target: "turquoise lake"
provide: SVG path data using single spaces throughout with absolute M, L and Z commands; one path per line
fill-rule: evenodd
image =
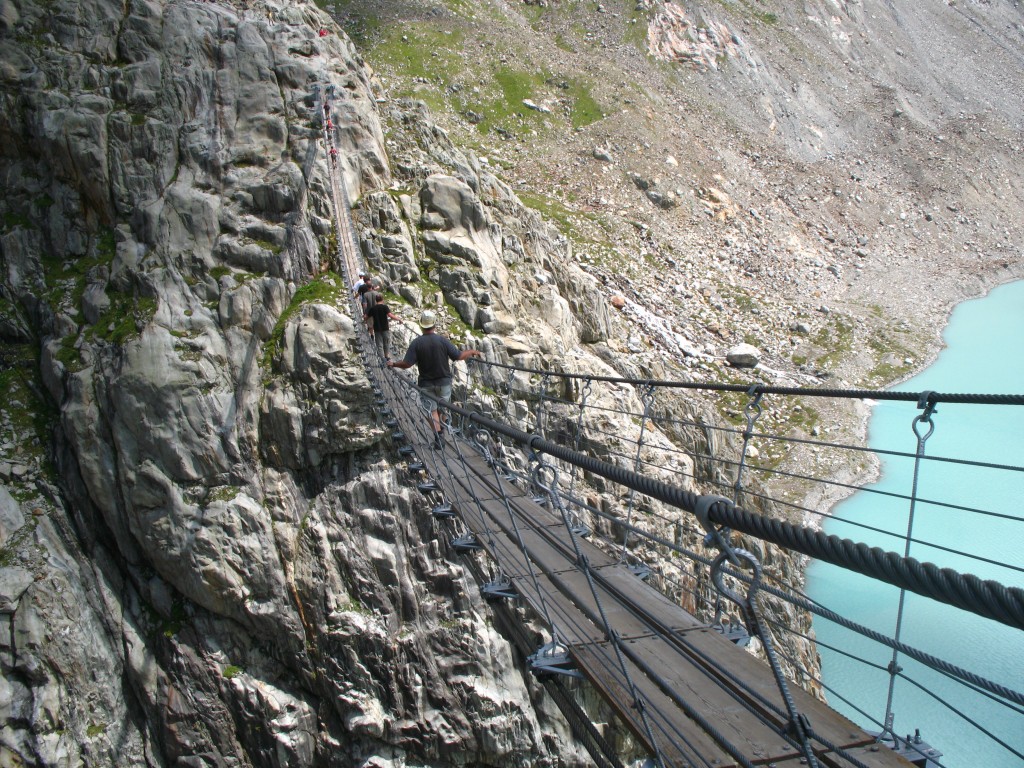
M 924 461 L 919 472 L 917 497 L 990 513 L 980 513 L 916 502 L 910 557 L 1016 587 L 1024 587 L 1024 472 Z M 944 700 L 1021 754 L 1024 750 L 1024 708 L 1008 709 L 902 655 L 898 663 L 920 688 L 898 678 L 893 699 L 894 730 L 903 736 L 920 729 L 922 738 L 945 753 L 940 763 L 947 768 L 1022 768 L 1024 759 L 999 745 L 936 699 Z M 955 309 L 943 334 L 946 346 L 928 369 L 892 389 L 896 391 L 987 394 L 1024 394 L 1024 281 L 998 287 L 985 297 L 962 303 Z M 904 610 L 901 641 L 1017 691 L 1024 691 L 1024 632 L 908 593 Z M 1024 468 L 1024 406 L 939 405 L 933 418 L 934 430 L 924 447 L 927 455 Z M 816 616 L 815 625 L 818 640 L 881 666 L 881 671 L 822 647 L 823 682 L 880 722 L 884 718 L 892 652 Z M 809 596 L 834 611 L 891 637 L 895 635 L 899 590 L 817 561 L 808 571 Z M 862 490 L 835 507 L 833 516 L 897 532 L 899 539 L 831 518 L 824 524 L 825 532 L 904 554 L 910 503 Z M 918 443 L 911 423 L 920 412 L 915 403 L 880 402 L 873 407 L 869 427 L 870 448 L 914 453 Z M 881 476 L 871 489 L 911 495 L 914 459 L 882 456 Z M 830 704 L 871 731 L 879 728 L 831 692 Z

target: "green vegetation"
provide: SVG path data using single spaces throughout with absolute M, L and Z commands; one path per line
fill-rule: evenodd
M 10 567 L 18 564 L 18 560 L 17 554 L 23 547 L 30 543 L 37 524 L 35 517 L 30 517 L 26 523 L 12 533 L 0 549 L 0 567 Z
M 49 443 L 52 429 L 58 417 L 56 409 L 44 395 L 45 390 L 39 372 L 39 351 L 33 343 L 21 344 L 0 343 L 0 389 L 4 394 L 6 405 L 5 412 L 7 417 L 0 425 L 0 442 L 11 442 L 14 447 L 12 453 L 20 457 L 24 463 L 36 464 L 49 474 L 54 472 L 49 462 L 46 447 Z M 10 492 L 22 501 L 33 499 L 38 495 L 34 485 L 25 484 L 24 488 L 12 488 Z
M 31 221 L 24 215 L 8 212 L 3 215 L 3 228 L 6 233 L 18 227 L 31 228 Z
M 575 80 L 569 80 L 568 95 L 570 99 L 570 119 L 574 128 L 581 128 L 603 119 L 605 114 L 601 107 L 593 97 L 588 86 Z
M 222 674 L 224 678 L 229 680 L 235 677 L 244 672 L 244 668 L 234 665 L 227 665 L 223 670 Z
M 162 633 L 165 637 L 170 638 L 177 634 L 185 624 L 188 618 L 183 599 L 179 598 L 173 602 L 171 609 L 171 615 L 169 619 L 165 620 L 162 626 Z
M 94 738 L 105 733 L 107 726 L 105 723 L 95 723 L 89 725 L 86 730 L 86 735 L 90 738 Z
M 280 253 L 283 249 L 280 245 L 269 241 L 258 239 L 252 239 L 248 240 L 263 249 L 271 252 L 276 255 Z
M 59 256 L 45 255 L 42 260 L 45 281 L 49 290 L 47 296 L 54 310 L 62 309 L 74 315 L 78 314 L 81 308 L 81 300 L 89 273 L 95 267 L 111 265 L 116 254 L 116 239 L 113 229 L 104 229 L 94 235 L 86 256 L 67 261 L 61 260 Z
M 242 491 L 241 487 L 233 486 L 221 486 L 210 490 L 207 496 L 207 503 L 218 501 L 230 501 L 237 497 Z
M 911 373 L 914 364 L 905 362 L 907 359 L 913 360 L 914 356 L 911 348 L 904 340 L 895 338 L 896 333 L 907 333 L 899 328 L 880 327 L 871 332 L 867 340 L 867 345 L 872 351 L 876 363 L 860 382 L 862 386 L 878 387 L 886 385 L 905 377 Z
M 603 118 L 605 113 L 593 95 L 589 83 L 531 66 L 529 52 L 501 49 L 503 43 L 477 29 L 471 20 L 488 11 L 486 7 L 463 0 L 446 0 L 452 14 L 435 19 L 383 24 L 376 20 L 364 46 L 365 56 L 376 69 L 394 72 L 397 81 L 404 83 L 392 95 L 420 99 L 435 113 L 456 112 L 473 124 L 480 135 L 520 136 L 550 128 L 557 121 L 566 119 L 574 127 L 586 126 Z M 540 103 L 554 98 L 558 100 L 560 108 L 549 113 L 528 108 L 522 102 L 527 99 Z M 532 6 L 524 6 L 524 13 L 537 20 L 550 11 Z M 479 46 L 489 50 L 481 57 L 468 56 L 466 52 Z
M 114 291 L 108 293 L 111 300 L 110 308 L 97 320 L 96 324 L 86 331 L 87 338 L 99 338 L 120 346 L 137 336 L 152 319 L 156 312 L 157 301 L 153 298 Z
M 611 238 L 587 236 L 587 232 L 597 230 L 610 235 L 612 231 L 608 222 L 593 213 L 573 210 L 557 199 L 525 190 L 517 190 L 517 195 L 523 204 L 538 212 L 558 229 L 560 233 L 572 242 L 579 261 L 591 262 L 605 268 L 616 270 L 628 276 L 633 276 L 637 271 L 649 268 L 637 260 L 627 258 L 610 245 Z M 658 268 L 660 265 L 651 263 L 651 267 Z
M 750 0 L 717 0 L 720 5 L 729 11 L 736 12 L 736 5 L 741 6 L 740 13 L 748 17 L 758 21 L 768 26 L 777 26 L 779 23 L 779 18 L 776 13 L 762 9 L 763 0 L 757 0 L 755 3 Z
M 266 371 L 271 369 L 273 360 L 279 350 L 285 327 L 290 319 L 307 304 L 321 303 L 337 307 L 344 307 L 348 297 L 348 293 L 341 277 L 333 272 L 328 272 L 301 287 L 297 290 L 289 305 L 280 315 L 264 349 L 263 366 Z
M 815 345 L 827 351 L 815 360 L 816 365 L 826 370 L 848 356 L 853 346 L 853 335 L 854 327 L 852 323 L 836 315 L 832 315 L 828 323 L 819 330 L 812 340 Z

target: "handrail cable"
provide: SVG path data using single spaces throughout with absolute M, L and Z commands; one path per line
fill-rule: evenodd
M 636 379 L 590 374 L 576 374 L 511 366 L 493 361 L 478 361 L 478 364 L 499 368 L 513 368 L 519 372 L 573 379 L 589 378 L 594 381 L 631 385 L 651 385 L 661 388 L 672 388 L 722 392 L 747 392 L 751 385 L 736 385 L 649 379 Z M 919 402 L 922 394 L 898 391 L 785 387 L 758 385 L 764 394 L 792 395 L 838 399 L 861 399 L 912 402 Z M 1024 405 L 1024 395 L 947 393 L 927 392 L 931 403 L 994 405 Z
M 877 631 L 846 618 L 833 611 L 819 601 L 814 600 L 791 585 L 784 585 L 793 591 L 793 595 L 764 583 L 761 589 L 802 609 L 815 614 L 891 649 L 897 649 L 902 653 L 929 667 L 961 681 L 968 682 L 1009 701 L 1024 705 L 1024 693 L 1015 691 L 911 646 L 895 640 Z M 713 559 L 701 555 L 655 534 L 634 527 L 633 533 L 709 567 Z M 591 513 L 622 525 L 621 521 L 613 516 L 595 508 L 587 506 L 582 500 L 574 499 L 574 503 L 586 507 Z M 728 575 L 744 582 L 750 577 L 741 571 L 727 571 Z M 779 580 L 768 575 L 774 582 Z
M 931 667 L 941 670 L 945 670 L 958 679 L 971 681 L 981 687 L 1009 700 L 1024 704 L 1024 695 L 981 677 L 969 671 L 962 669 L 943 660 L 891 639 L 877 632 L 847 619 L 808 598 L 790 599 L 794 604 L 857 632 L 873 640 L 903 653 Z M 920 578 L 917 572 L 923 568 L 923 577 L 927 578 L 936 574 L 942 578 L 948 578 L 950 575 L 968 580 L 968 587 L 976 585 L 986 593 L 989 586 L 993 585 L 998 595 L 1002 589 L 1010 593 L 1011 603 L 1019 602 L 1021 590 L 1014 588 L 1007 588 L 994 582 L 983 582 L 970 575 L 962 576 L 948 569 L 937 569 L 929 564 L 922 565 L 910 558 L 909 568 L 900 568 L 901 571 L 909 572 L 911 577 Z M 833 536 L 825 536 L 819 532 L 800 529 L 790 524 L 764 518 L 763 520 L 774 524 L 767 530 L 774 531 L 780 525 L 783 537 L 781 545 L 786 546 L 785 542 L 796 536 L 798 541 L 803 541 L 803 534 L 811 533 L 813 539 L 825 539 L 824 546 L 831 546 L 842 555 L 845 551 L 843 545 L 853 546 L 855 555 L 868 548 L 864 545 L 855 545 L 847 540 L 841 540 Z M 498 423 L 493 423 L 496 432 L 524 444 L 528 442 L 535 443 L 540 439 L 518 430 Z M 450 404 L 445 404 L 461 413 L 465 418 L 474 423 L 485 423 L 489 421 L 478 414 Z M 663 545 L 680 551 L 673 543 L 634 527 L 633 531 Z M 892 553 L 886 553 L 873 547 L 867 554 L 876 558 L 880 556 L 899 557 Z M 667 502 L 685 509 L 685 505 L 673 503 L 672 499 L 676 498 L 676 493 L 667 493 L 668 499 L 660 497 L 656 494 L 648 494 Z M 621 526 L 622 521 L 591 507 L 590 511 L 615 522 Z M 582 463 L 582 469 L 592 470 L 590 464 L 597 461 L 583 455 L 583 458 L 590 460 Z M 618 468 L 596 462 L 604 467 L 607 472 L 618 475 Z M 997 617 L 982 613 L 972 606 L 964 609 L 999 620 Z M 688 497 L 694 495 L 672 489 L 668 489 Z M 774 589 L 765 584 L 762 589 L 775 593 Z M 950 602 L 929 594 L 925 595 L 944 602 Z M 743 574 L 730 574 L 743 581 Z M 777 592 L 778 597 L 788 599 L 785 594 Z M 890 583 L 894 583 L 887 577 L 879 579 Z M 745 512 L 744 520 L 747 516 L 760 518 Z M 601 470 L 594 473 L 605 477 Z M 749 533 L 738 526 L 732 526 L 739 530 Z M 869 558 L 868 562 L 874 566 L 875 561 Z M 649 480 L 657 487 L 663 485 Z M 840 561 L 833 563 L 845 567 Z M 813 551 L 803 553 L 814 555 Z M 945 586 L 945 582 L 940 582 L 940 586 Z M 557 458 L 567 459 L 556 454 Z M 884 557 L 880 562 L 885 565 Z M 761 530 L 760 524 L 755 530 Z M 874 576 L 872 572 L 864 574 Z M 711 513 L 716 512 L 713 506 Z M 791 547 L 800 551 L 804 551 L 795 547 Z M 551 446 L 557 449 L 561 446 Z M 963 598 L 958 593 L 957 598 Z M 774 541 L 777 545 L 781 541 Z M 617 477 L 608 477 L 613 480 Z M 827 559 L 819 556 L 819 559 Z
M 831 513 L 824 512 L 757 491 L 744 490 L 750 497 L 777 504 L 793 510 L 844 523 L 854 527 L 891 537 L 904 541 L 906 536 L 900 533 Z M 752 469 L 795 479 L 816 480 L 822 484 L 903 500 L 911 500 L 910 495 L 826 480 L 819 480 L 811 476 L 748 465 Z M 913 543 L 968 559 L 1023 573 L 1024 567 L 1019 566 L 950 547 L 926 539 L 910 538 Z M 1024 522 L 1024 518 L 1002 513 L 940 502 L 918 496 L 917 503 L 983 515 L 1018 522 Z M 692 474 L 641 459 L 640 464 L 660 471 L 725 489 L 734 490 L 734 485 L 711 479 L 700 478 Z M 712 460 L 725 465 L 739 465 L 736 461 L 724 458 L 719 459 L 705 454 L 687 454 L 689 456 Z M 608 451 L 610 457 L 631 458 L 620 452 Z M 669 448 L 662 448 L 663 453 L 679 452 Z M 655 513 L 655 517 L 663 517 Z
M 905 586 L 912 591 L 1018 628 L 1024 628 L 1024 590 L 936 566 L 836 537 L 781 521 L 753 514 L 739 507 L 717 503 L 708 510 L 711 521 L 897 586 Z M 535 451 L 543 452 L 570 463 L 578 462 L 584 470 L 634 489 L 659 500 L 692 512 L 696 508 L 697 495 L 570 450 L 542 438 L 490 420 L 476 413 L 446 403 L 446 406 L 462 411 L 470 421 L 486 425 Z
M 850 443 L 841 443 L 768 433 L 754 432 L 751 437 L 777 442 L 803 444 L 824 448 L 828 448 L 913 459 L 916 455 L 910 452 L 891 449 L 874 448 Z M 1016 472 L 1024 472 L 1024 466 L 1002 464 L 935 455 L 924 456 L 926 462 L 939 462 Z M 667 424 L 696 427 L 738 436 L 742 436 L 745 430 L 737 427 L 726 427 L 678 417 L 654 416 L 653 421 Z M 640 412 L 597 405 L 590 405 L 591 410 L 639 418 Z M 488 365 L 492 363 L 473 360 L 476 365 Z M 573 401 L 562 400 L 561 404 L 574 405 Z M 637 380 L 637 384 L 644 384 L 647 380 Z M 761 389 L 763 394 L 768 394 L 768 389 Z M 750 388 L 746 388 L 743 392 L 748 392 Z

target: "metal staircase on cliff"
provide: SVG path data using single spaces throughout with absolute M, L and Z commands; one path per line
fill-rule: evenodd
M 1024 590 L 973 577 L 751 511 L 740 501 L 767 509 L 786 505 L 781 500 L 760 498 L 743 480 L 759 468 L 749 447 L 755 433 L 766 397 L 917 399 L 915 463 L 927 460 L 925 446 L 937 404 L 949 402 L 1021 406 L 1024 397 L 854 391 L 643 381 L 525 369 L 491 362 L 474 363 L 452 399 L 466 404 L 437 403 L 449 416 L 444 449 L 433 449 L 429 416 L 410 377 L 384 367 L 362 321 L 354 323 L 382 422 L 417 488 L 429 499 L 435 525 L 478 581 L 503 631 L 515 641 L 532 673 L 548 689 L 599 766 L 621 766 L 619 751 L 577 702 L 574 690 L 586 684 L 601 696 L 613 718 L 626 726 L 654 766 L 826 766 L 830 768 L 941 767 L 941 752 L 916 736 L 895 733 L 891 688 L 906 677 L 898 661 L 903 656 L 925 664 L 1019 714 L 1024 714 L 1020 674 L 1004 685 L 934 657 L 902 641 L 851 622 L 810 599 L 750 549 L 758 540 L 892 584 L 903 593 L 913 592 L 1024 630 Z M 811 643 L 812 638 L 781 622 L 782 605 L 809 612 L 863 634 L 891 652 L 889 701 L 881 719 L 860 712 L 877 727 L 868 732 L 790 680 L 821 690 L 824 685 L 774 639 L 783 632 Z M 714 427 L 663 416 L 653 405 L 660 390 L 705 390 L 743 399 L 745 428 L 733 430 L 741 447 L 737 455 L 689 454 L 689 460 L 717 468 L 719 487 L 707 480 L 708 494 L 685 491 L 697 478 L 675 476 L 683 462 L 662 446 L 664 463 L 650 461 L 650 425 L 708 430 Z M 634 388 L 643 412 L 618 411 L 639 423 L 638 437 L 593 434 L 584 417 L 594 411 L 591 393 L 600 386 Z M 339 248 L 337 265 L 347 284 L 364 269 L 346 192 L 335 170 L 330 177 Z M 686 546 L 681 517 L 691 514 L 706 533 L 703 552 Z M 337 151 L 329 125 L 330 94 L 316 107 L 324 120 L 324 145 L 336 170 Z M 974 723 L 1012 756 L 1024 761 L 1020 734 L 996 735 Z M 515 427 L 510 405 L 514 399 L 529 406 L 530 433 Z M 629 448 L 606 448 L 601 458 L 587 453 L 582 446 L 603 440 Z M 596 502 L 595 484 L 620 501 L 616 510 Z M 906 500 L 912 509 L 921 501 L 916 485 Z M 547 630 L 542 639 L 530 628 L 538 620 Z M 761 661 L 743 647 L 755 640 Z M 1022 472 L 1022 466 L 1000 466 L 1001 471 Z M 974 722 L 950 703 L 950 712 Z M 815 447 L 855 448 L 822 442 Z M 748 549 L 733 543 L 742 535 Z

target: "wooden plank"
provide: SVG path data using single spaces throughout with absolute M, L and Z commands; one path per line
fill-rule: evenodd
M 725 739 L 751 760 L 776 760 L 794 754 L 797 750 L 778 735 L 778 727 L 759 718 L 746 704 L 718 685 L 707 669 L 693 663 L 686 655 L 666 644 L 661 637 L 649 639 L 638 638 L 623 642 L 624 649 L 641 669 L 650 670 L 659 678 L 659 686 L 663 688 L 676 707 L 682 702 L 697 712 L 720 732 Z M 742 650 L 735 649 L 738 654 L 746 655 Z M 766 667 L 763 672 L 770 675 Z M 706 630 L 711 633 L 717 635 L 713 630 Z
M 737 647 L 716 632 L 704 630 L 694 630 L 684 634 L 684 639 L 703 660 L 720 664 L 742 680 L 746 686 L 784 711 L 785 706 L 773 676 L 767 665 Z M 789 689 L 799 712 L 807 716 L 814 731 L 830 742 L 844 748 L 871 744 L 875 740 L 848 719 L 802 689 L 794 683 L 790 683 Z M 751 695 L 740 691 L 741 695 L 755 702 Z M 777 715 L 772 715 L 776 720 L 782 724 Z
M 633 667 L 630 677 L 646 705 L 645 710 L 658 748 L 661 752 L 666 766 L 685 766 L 711 764 L 719 768 L 735 768 L 739 764 L 712 740 L 697 723 L 690 719 L 645 676 Z M 654 748 L 624 677 L 619 673 L 609 672 L 608 654 L 614 652 L 606 645 L 591 645 L 574 648 L 573 655 L 581 670 L 632 733 L 653 754 Z
M 623 637 L 647 635 L 653 631 L 649 625 L 633 606 L 645 611 L 657 610 L 660 618 L 675 632 L 707 626 L 684 611 L 628 570 L 627 566 L 616 564 L 598 570 L 595 574 L 595 584 L 602 606 L 611 626 Z M 564 589 L 574 596 L 574 602 L 595 621 L 599 622 L 599 612 L 585 572 L 575 571 L 558 574 L 558 578 Z M 611 584 L 622 597 L 614 596 L 603 582 Z

